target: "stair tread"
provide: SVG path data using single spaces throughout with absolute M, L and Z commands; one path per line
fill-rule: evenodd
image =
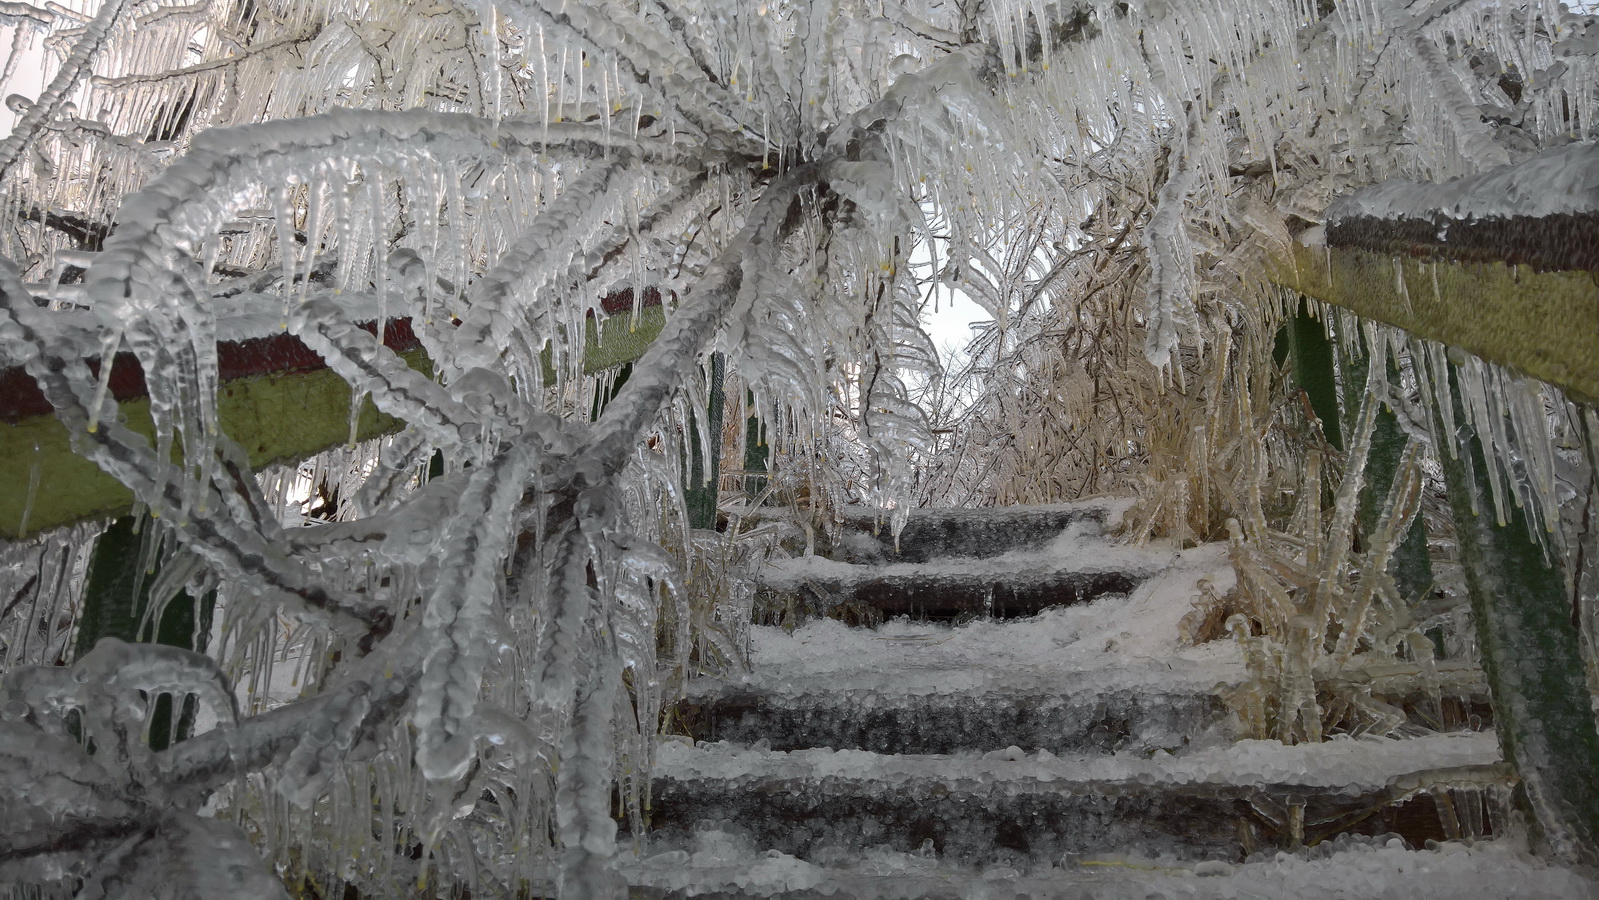
M 864 674 L 844 671 L 831 678 L 825 675 L 802 676 L 784 680 L 743 682 L 708 678 L 695 679 L 685 686 L 683 698 L 699 702 L 727 699 L 741 702 L 758 697 L 763 702 L 792 707 L 820 708 L 848 704 L 890 705 L 940 699 L 956 702 L 1001 700 L 1009 697 L 1025 704 L 1053 700 L 1091 701 L 1094 697 L 1138 691 L 1141 696 L 1168 697 L 1212 696 L 1225 680 L 1208 677 L 1232 669 L 1198 664 L 1179 673 L 1157 671 L 1140 666 L 1137 671 L 1123 673 L 1094 671 L 1072 672 L 1003 673 L 990 670 L 915 669 L 896 671 L 877 685 L 853 684 L 841 688 L 840 680 Z M 935 680 L 938 675 L 952 676 L 942 683 Z
M 804 750 L 787 753 L 722 746 L 663 747 L 652 793 L 653 832 L 666 844 L 686 842 L 709 822 L 747 836 L 753 844 L 822 865 L 853 862 L 866 847 L 885 846 L 904 853 L 927 846 L 941 859 L 964 865 L 1030 865 L 1082 853 L 1166 854 L 1180 859 L 1239 859 L 1248 849 L 1318 843 L 1346 834 L 1398 834 L 1413 847 L 1459 835 L 1497 834 L 1512 781 L 1491 735 L 1434 735 L 1405 741 L 1343 740 L 1292 748 L 1264 741 L 1217 747 L 1181 755 L 1058 756 L 1020 753 L 952 756 L 881 755 L 860 751 Z M 1461 815 L 1456 827 L 1444 823 L 1445 807 Z
M 1091 607 L 1058 608 L 1024 620 L 978 621 L 952 627 L 896 619 L 875 629 L 851 628 L 833 620 L 816 620 L 790 632 L 774 627 L 751 627 L 753 670 L 745 679 L 709 678 L 691 680 L 685 687 L 688 696 L 759 692 L 776 697 L 829 696 L 843 698 L 846 691 L 881 697 L 940 694 L 1011 693 L 1022 695 L 1058 695 L 1126 689 L 1181 693 L 1211 692 L 1219 682 L 1233 683 L 1243 677 L 1244 669 L 1232 647 L 1172 648 L 1169 658 L 1132 658 L 1105 648 L 1119 632 L 1106 628 L 1105 614 Z
M 1091 524 L 1097 531 L 1103 524 L 1115 525 L 1130 504 L 1126 499 L 1098 499 L 1057 504 L 979 508 L 918 508 L 907 511 L 904 527 L 897 539 L 892 534 L 881 510 L 849 507 L 842 511 L 842 528 L 832 548 L 834 555 L 856 562 L 924 561 L 949 557 L 986 558 L 1023 548 L 1040 549 L 1073 523 Z
M 850 586 L 870 581 L 942 580 L 951 582 L 990 581 L 1017 583 L 1047 580 L 1065 573 L 1126 573 L 1145 577 L 1171 562 L 1173 554 L 1168 550 L 1131 547 L 1108 542 L 1091 523 L 1074 522 L 1041 547 L 1012 550 L 993 556 L 977 557 L 953 556 L 925 562 L 852 563 L 814 555 L 769 561 L 757 574 L 763 584 L 774 589 L 795 589 L 807 583 Z
M 955 507 L 943 506 L 915 507 L 906 510 L 908 524 L 950 520 L 1006 524 L 1025 523 L 1062 514 L 1070 514 L 1113 522 L 1135 504 L 1135 499 L 1120 497 L 1097 497 L 1086 499 L 1053 503 L 1021 504 L 981 507 Z M 858 527 L 867 527 L 881 521 L 886 531 L 887 515 L 882 509 L 862 506 L 843 506 L 839 512 L 844 521 Z
M 1173 756 L 1159 751 L 1151 757 L 1135 754 L 1057 756 L 1049 753 L 1001 752 L 952 755 L 875 754 L 868 751 L 820 749 L 773 751 L 723 744 L 694 746 L 672 741 L 659 747 L 655 770 L 656 782 L 722 782 L 747 786 L 759 782 L 806 786 L 831 794 L 934 785 L 973 793 L 1070 792 L 1111 789 L 1153 791 L 1202 785 L 1214 788 L 1301 787 L 1356 793 L 1385 789 L 1397 779 L 1423 772 L 1493 766 L 1501 760 L 1495 734 L 1480 732 L 1454 732 L 1401 740 L 1338 738 L 1322 743 L 1287 746 L 1276 742 L 1247 740 Z
M 979 869 L 952 866 L 913 854 L 878 850 L 857 865 L 830 867 L 814 865 L 784 854 L 758 854 L 719 832 L 697 841 L 698 850 L 658 852 L 622 866 L 631 883 L 654 891 L 636 896 L 784 897 L 879 898 L 883 900 L 951 900 L 980 897 L 1002 900 L 1025 897 L 1035 900 L 1175 897 L 1222 900 L 1240 897 L 1348 898 L 1476 897 L 1489 898 L 1571 898 L 1594 896 L 1599 884 L 1573 870 L 1547 866 L 1511 841 L 1446 842 L 1431 850 L 1413 850 L 1382 841 L 1358 842 L 1237 864 L 1108 854 L 1020 870 L 1001 866 Z

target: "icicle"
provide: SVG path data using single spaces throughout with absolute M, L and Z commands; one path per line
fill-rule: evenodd
M 473 472 L 462 495 L 458 515 L 444 534 L 440 555 L 450 563 L 443 568 L 424 609 L 423 628 L 431 638 L 413 718 L 418 728 L 417 761 L 424 775 L 431 780 L 459 779 L 473 758 L 471 724 L 491 643 L 489 619 L 499 592 L 500 571 L 514 532 L 509 525 L 528 479 L 539 464 L 539 455 L 528 444 L 513 444 L 498 458 Z
M 7 178 L 23 149 L 45 122 L 55 117 L 61 107 L 72 95 L 74 90 L 97 56 L 126 8 L 125 0 L 105 0 L 79 37 L 72 50 L 43 92 L 14 125 L 11 133 L 0 145 L 0 179 Z
M 1187 234 L 1185 203 L 1191 187 L 1192 163 L 1189 157 L 1196 130 L 1197 111 L 1190 111 L 1183 140 L 1174 147 L 1170 173 L 1157 198 L 1155 208 L 1145 232 L 1151 267 L 1149 301 L 1146 308 L 1146 359 L 1157 368 L 1169 368 L 1182 331 L 1193 326 L 1193 254 Z

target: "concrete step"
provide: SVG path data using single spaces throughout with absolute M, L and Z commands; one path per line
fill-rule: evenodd
M 1083 604 L 1105 595 L 1128 595 L 1169 561 L 1171 555 L 1114 545 L 1104 539 L 1099 522 L 1079 517 L 1071 520 L 1035 548 L 1017 549 L 986 557 L 951 555 L 929 561 L 854 563 L 814 556 L 773 561 L 761 570 L 757 621 L 779 621 L 848 614 L 859 620 L 879 620 L 900 616 L 938 621 L 971 617 L 1014 618 L 1031 616 L 1051 607 Z
M 905 694 L 852 691 L 848 693 L 770 690 L 735 684 L 693 685 L 676 709 L 685 733 L 698 740 L 752 745 L 763 740 L 770 749 L 787 751 L 815 747 L 862 750 L 886 754 L 947 754 L 1017 746 L 1059 754 L 1180 749 L 1193 736 L 1219 725 L 1228 713 L 1214 693 L 1190 691 L 1152 692 L 1128 688 L 1098 692 L 1083 690 L 1021 693 L 1012 691 Z
M 970 509 L 919 508 L 911 511 L 896 543 L 880 510 L 846 510 L 840 536 L 823 554 L 842 562 L 857 564 L 927 563 L 957 558 L 990 558 L 1017 551 L 1039 552 L 1071 525 L 1091 523 L 1099 527 L 1113 522 L 1129 504 L 1121 500 L 1093 500 L 1066 504 Z
M 951 864 L 1031 866 L 1085 854 L 1128 853 L 1235 862 L 1263 849 L 1320 843 L 1342 834 L 1397 834 L 1415 847 L 1429 840 L 1493 834 L 1508 794 L 1509 777 L 1500 769 L 1494 735 L 1467 733 L 1398 741 L 1346 740 L 1296 747 L 1255 740 L 1180 756 L 1059 757 L 1011 750 L 980 756 L 889 756 L 856 751 L 807 750 L 787 753 L 714 745 L 661 747 L 652 790 L 652 834 L 661 844 L 684 846 L 708 823 L 745 837 L 755 846 L 819 865 L 845 865 L 873 846 L 900 853 L 924 852 Z
M 903 615 L 920 620 L 953 620 L 966 617 L 1015 618 L 1033 616 L 1050 607 L 1078 605 L 1105 595 L 1127 595 L 1146 577 L 1147 573 L 1070 571 L 1022 573 L 1001 580 L 985 573 L 885 572 L 862 566 L 858 572 L 809 575 L 790 589 L 772 591 L 770 582 L 759 601 L 759 619 L 772 620 L 779 612 L 808 618 L 846 613 L 875 613 L 874 621 Z
M 1486 900 L 1575 900 L 1599 895 L 1599 884 L 1579 873 L 1530 858 L 1518 841 L 1451 841 L 1414 851 L 1393 838 L 1347 838 L 1288 854 L 1262 854 L 1247 863 L 1194 862 L 1116 854 L 1024 867 L 956 868 L 924 855 L 876 851 L 855 866 L 821 867 L 781 854 L 763 854 L 728 833 L 710 830 L 697 835 L 692 849 L 649 853 L 621 866 L 632 885 L 631 897 L 643 900 L 696 897 L 705 900 L 973 900 L 1228 900 L 1283 897 L 1298 900 L 1403 900 L 1471 897 Z

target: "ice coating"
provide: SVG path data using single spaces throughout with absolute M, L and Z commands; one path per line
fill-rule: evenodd
M 441 549 L 450 561 L 442 569 L 424 610 L 422 626 L 432 642 L 423 661 L 422 680 L 414 714 L 419 725 L 418 760 L 426 777 L 436 780 L 458 779 L 472 760 L 472 719 L 488 654 L 492 646 L 489 616 L 497 595 L 493 571 L 506 554 L 512 532 L 510 522 L 524 487 L 541 461 L 534 448 L 517 444 L 512 450 L 473 472 L 462 494 L 453 527 L 444 535 Z
M 1599 207 L 1599 143 L 1575 142 L 1565 146 L 1552 148 L 1515 163 L 1503 163 L 1482 172 L 1440 183 L 1418 183 L 1398 178 L 1357 191 L 1328 208 L 1327 218 L 1331 224 L 1362 215 L 1386 220 L 1405 217 L 1431 219 L 1437 217 L 1461 221 L 1514 216 L 1539 217 L 1561 214 L 1593 214 Z
M 689 892 L 738 891 L 754 897 L 781 896 L 787 891 L 812 890 L 829 896 L 906 898 L 978 895 L 997 898 L 1070 897 L 1087 890 L 1106 896 L 1213 898 L 1221 900 L 1250 895 L 1334 898 L 1352 895 L 1395 900 L 1436 892 L 1440 896 L 1478 894 L 1509 898 L 1581 897 L 1592 889 L 1592 883 L 1576 872 L 1544 866 L 1499 843 L 1448 842 L 1422 855 L 1382 841 L 1333 843 L 1305 857 L 1286 854 L 1237 865 L 1217 860 L 1185 862 L 1167 857 L 1121 854 L 1026 868 L 995 866 L 980 874 L 944 865 L 930 856 L 879 849 L 848 869 L 826 869 L 785 854 L 759 854 L 740 833 L 709 828 L 698 834 L 689 849 L 662 850 L 625 865 L 631 877 L 661 889 Z

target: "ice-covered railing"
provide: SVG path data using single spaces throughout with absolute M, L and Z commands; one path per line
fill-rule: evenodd
M 1397 178 L 1343 196 L 1328 209 L 1326 239 L 1328 246 L 1394 251 L 1408 255 L 1428 254 L 1448 259 L 1494 261 L 1527 265 L 1537 270 L 1599 270 L 1594 224 L 1599 218 L 1599 143 L 1577 142 L 1547 150 L 1514 164 L 1508 163 L 1450 181 L 1421 183 Z
M 1415 467 L 1415 441 L 1428 443 L 1443 474 L 1476 630 L 1506 757 L 1516 763 L 1551 849 L 1573 860 L 1598 858 L 1599 747 L 1590 700 L 1593 640 L 1592 600 L 1583 594 L 1589 540 L 1572 507 L 1590 505 L 1596 454 L 1592 439 L 1599 339 L 1599 294 L 1593 283 L 1593 216 L 1599 205 L 1595 144 L 1578 142 L 1442 184 L 1393 180 L 1357 191 L 1329 207 L 1326 228 L 1314 247 L 1294 246 L 1278 277 L 1285 283 L 1369 319 L 1338 316 L 1347 360 L 1369 353 L 1373 368 L 1358 391 L 1363 415 L 1343 477 L 1358 488 L 1372 438 L 1369 411 L 1381 404 L 1408 432 L 1401 471 Z M 1397 551 L 1404 529 L 1398 477 L 1381 516 L 1380 539 Z M 1310 640 L 1288 654 L 1304 663 L 1318 657 L 1327 608 L 1319 605 L 1315 616 L 1300 623 Z M 1374 608 L 1363 576 L 1362 598 L 1340 622 L 1358 635 Z M 1292 693 L 1300 707 L 1317 711 L 1307 669 Z M 1400 592 L 1384 570 L 1374 586 L 1394 609 Z M 1346 664 L 1354 642 L 1347 634 L 1339 642 L 1334 667 Z M 1337 515 L 1352 516 L 1356 500 L 1340 496 Z M 1417 639 L 1414 651 L 1430 662 L 1433 649 Z M 1329 534 L 1341 546 L 1348 521 Z M 1372 568 L 1389 569 L 1387 552 Z

